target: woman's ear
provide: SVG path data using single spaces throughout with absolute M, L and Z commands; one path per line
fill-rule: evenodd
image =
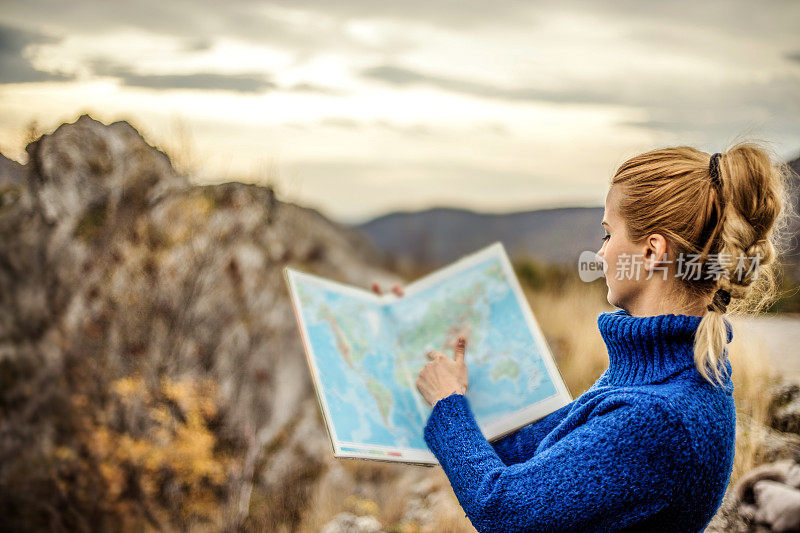
M 645 270 L 649 272 L 656 271 L 660 271 L 665 272 L 669 262 L 668 258 L 668 242 L 664 236 L 658 233 L 649 235 L 645 241 L 644 256 L 643 261 Z

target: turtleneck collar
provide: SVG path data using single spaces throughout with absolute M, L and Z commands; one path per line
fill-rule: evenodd
M 693 349 L 694 335 L 702 316 L 668 314 L 644 317 L 632 317 L 624 308 L 616 311 L 603 313 L 598 316 L 598 327 L 607 347 L 609 356 L 609 366 L 605 373 L 608 382 L 613 385 L 637 385 L 660 382 L 682 371 L 695 365 Z M 724 361 L 729 379 L 731 369 L 726 347 L 724 354 Z M 732 328 L 729 321 L 725 320 L 728 344 L 732 339 Z

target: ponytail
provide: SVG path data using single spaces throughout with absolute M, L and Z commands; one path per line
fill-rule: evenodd
M 731 312 L 755 314 L 773 301 L 776 295 L 776 249 L 780 247 L 781 214 L 786 219 L 785 182 L 790 171 L 785 164 L 773 164 L 767 149 L 753 142 L 739 143 L 719 157 L 717 189 L 709 193 L 720 197 L 721 214 L 713 232 L 720 234 L 716 242 L 706 243 L 719 251 L 716 260 L 710 263 L 721 273 L 716 286 L 717 294 L 724 292 L 732 303 Z M 728 325 L 724 318 L 728 311 L 728 305 L 721 306 L 711 301 L 695 335 L 694 357 L 698 372 L 711 382 L 721 384 L 722 378 L 719 367 L 728 338 Z

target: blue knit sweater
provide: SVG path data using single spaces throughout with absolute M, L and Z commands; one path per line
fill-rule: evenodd
M 701 532 L 720 506 L 732 470 L 736 421 L 730 361 L 724 351 L 725 386 L 716 387 L 700 376 L 694 364 L 692 342 L 701 317 L 674 314 L 635 318 L 624 310 L 599 314 L 598 324 L 609 353 L 609 366 L 589 389 L 563 408 L 490 444 L 477 426 L 466 397 L 455 393 L 435 403 L 424 430 L 425 440 L 443 468 L 464 511 L 478 531 L 642 531 Z M 726 320 L 728 343 L 732 340 L 731 324 Z

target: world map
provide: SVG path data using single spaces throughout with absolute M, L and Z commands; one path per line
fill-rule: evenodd
M 422 432 L 431 410 L 415 387 L 418 373 L 427 361 L 426 351 L 437 350 L 452 358 L 454 344 L 460 333 L 467 336 L 466 360 L 469 378 L 467 397 L 479 426 L 484 427 L 497 419 L 556 394 L 556 388 L 544 364 L 541 345 L 532 333 L 500 257 L 493 255 L 484 260 L 458 270 L 417 291 L 409 285 L 404 296 L 388 302 L 353 291 L 342 291 L 328 283 L 318 283 L 313 276 L 304 276 L 296 284 L 299 303 L 321 388 L 336 441 L 347 444 L 427 451 Z

